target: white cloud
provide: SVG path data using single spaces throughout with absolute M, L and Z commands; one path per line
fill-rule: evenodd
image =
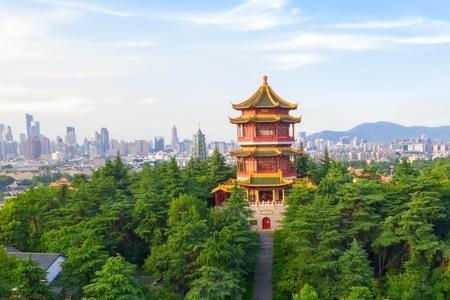
M 91 110 L 95 108 L 95 101 L 87 99 L 79 98 L 60 98 L 62 99 L 48 100 L 22 101 L 13 101 L 9 100 L 4 102 L 0 102 L 0 111 L 5 112 L 29 112 L 52 113 L 69 114 L 67 115 L 76 114 L 81 114 L 86 113 Z
M 348 50 L 366 50 L 381 47 L 383 41 L 379 37 L 367 35 L 357 34 L 324 33 L 300 33 L 290 38 L 283 42 L 277 43 L 272 47 L 283 49 L 306 49 L 310 48 L 321 49 Z
M 0 95 L 2 96 L 33 95 L 47 95 L 47 93 L 40 90 L 21 85 L 14 84 L 0 83 Z
M 274 46 L 271 46 L 272 49 L 299 50 L 309 49 L 360 51 L 386 48 L 387 47 L 405 44 L 412 45 L 420 45 L 443 44 L 450 43 L 450 34 L 438 35 L 430 35 L 410 36 L 406 37 L 402 36 L 375 35 L 367 34 L 352 34 L 330 33 L 300 33 L 278 43 L 274 43 Z
M 403 17 L 398 19 L 390 20 L 377 20 L 361 22 L 345 23 L 340 23 L 331 25 L 330 27 L 340 29 L 391 29 L 413 27 L 417 27 L 419 26 L 424 27 L 445 28 L 449 28 L 449 23 L 445 21 L 437 20 L 430 20 L 420 16 L 411 16 L 409 17 Z
M 100 43 L 101 46 L 103 46 L 115 48 L 149 48 L 154 47 L 158 44 L 154 41 L 148 40 L 121 40 L 119 41 L 115 41 Z
M 89 2 L 80 1 L 60 0 L 34 0 L 37 2 L 50 4 L 65 8 L 77 10 L 91 12 L 108 15 L 118 17 L 130 17 L 134 16 L 132 13 L 124 11 L 115 10 L 102 6 L 93 4 Z
M 286 69 L 294 69 L 302 67 L 306 65 L 318 63 L 322 63 L 328 61 L 328 58 L 322 55 L 314 53 L 290 53 L 288 54 L 282 54 L 278 56 L 275 61 L 281 68 Z
M 224 25 L 234 30 L 240 30 L 247 31 L 267 29 L 272 27 L 290 24 L 294 23 L 299 16 L 299 12 L 298 9 L 288 9 L 285 0 L 248 0 L 243 3 L 233 8 L 223 12 L 204 14 L 200 13 L 171 15 L 167 18 L 203 25 Z
M 397 38 L 393 41 L 400 44 L 421 45 L 427 45 L 446 44 L 450 43 L 450 34 L 446 35 L 426 36 L 415 36 L 409 37 Z

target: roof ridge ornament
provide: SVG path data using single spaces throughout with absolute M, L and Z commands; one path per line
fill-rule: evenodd
M 267 85 L 267 81 L 268 77 L 267 75 L 263 75 L 262 78 L 262 83 L 263 85 Z

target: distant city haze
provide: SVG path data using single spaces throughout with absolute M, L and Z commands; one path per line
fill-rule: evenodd
M 236 130 L 228 121 L 228 116 L 237 116 L 231 105 L 247 98 L 261 85 L 260 76 L 267 73 L 269 85 L 284 99 L 300 104 L 296 114 L 304 117 L 296 130 L 311 133 L 327 129 L 342 131 L 365 122 L 389 121 L 409 126 L 416 125 L 433 126 L 450 125 L 450 1 L 433 1 L 433 5 L 425 1 L 332 1 L 243 0 L 238 1 L 113 1 L 5 0 L 0 2 L 0 123 L 11 126 L 15 141 L 19 139 L 19 133 L 27 134 L 25 114 L 30 112 L 40 123 L 33 128 L 51 139 L 66 135 L 66 127 L 75 127 L 79 143 L 85 137 L 94 138 L 94 132 L 107 127 L 111 136 L 118 140 L 152 139 L 162 135 L 169 144 L 172 125 L 176 123 L 179 138 L 191 138 L 200 126 L 207 141 L 235 139 Z

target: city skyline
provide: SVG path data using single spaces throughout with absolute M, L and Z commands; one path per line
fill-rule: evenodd
M 75 126 L 80 136 L 92 137 L 92 128 L 107 127 L 116 138 L 129 140 L 162 135 L 168 140 L 172 124 L 177 123 L 180 136 L 190 136 L 199 122 L 210 140 L 231 140 L 234 132 L 226 117 L 236 117 L 229 105 L 250 95 L 259 85 L 261 74 L 269 74 L 269 84 L 289 101 L 300 104 L 297 114 L 305 116 L 299 130 L 310 133 L 326 129 L 345 130 L 363 122 L 390 121 L 406 125 L 447 125 L 450 108 L 450 88 L 447 83 L 450 76 L 450 3 L 436 0 L 432 5 L 418 1 L 380 1 L 369 3 L 357 1 L 322 2 L 252 0 L 219 2 L 163 3 L 156 1 L 87 1 L 22 0 L 1 2 L 0 8 L 0 121 L 12 126 L 16 133 L 24 132 L 22 116 L 29 111 L 42 121 L 41 131 L 52 137 L 63 135 L 65 126 Z

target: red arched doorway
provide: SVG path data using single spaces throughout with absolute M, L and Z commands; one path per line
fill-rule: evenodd
M 271 222 L 270 218 L 266 217 L 265 216 L 262 220 L 262 229 L 271 229 Z

